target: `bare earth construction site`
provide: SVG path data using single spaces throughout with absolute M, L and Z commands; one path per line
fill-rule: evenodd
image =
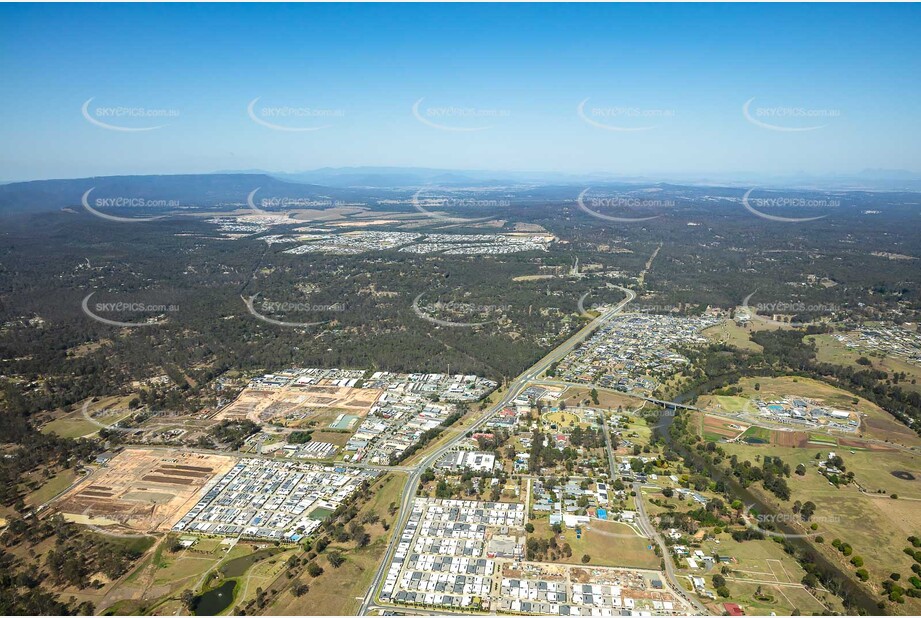
M 213 480 L 233 468 L 234 458 L 218 455 L 130 448 L 121 452 L 62 497 L 56 509 L 75 521 L 106 527 L 112 526 L 142 533 L 168 530 L 197 501 L 198 497 Z

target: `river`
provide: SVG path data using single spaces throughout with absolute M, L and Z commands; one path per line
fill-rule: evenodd
M 673 441 L 669 430 L 679 412 L 672 414 L 661 414 L 653 425 L 653 430 L 659 435 L 676 451 L 707 471 L 709 477 L 716 481 L 720 481 L 729 488 L 731 495 L 743 501 L 746 505 L 752 504 L 760 514 L 777 514 L 775 509 L 750 490 L 743 487 L 732 475 L 717 467 L 711 465 L 697 453 Z M 850 573 L 823 555 L 805 539 L 793 536 L 787 539 L 796 549 L 807 552 L 822 574 L 839 582 L 840 588 L 838 593 L 844 600 L 846 605 L 858 607 L 864 614 L 879 615 L 880 611 L 875 597 L 854 582 Z M 673 399 L 676 403 L 685 403 L 692 400 L 707 390 L 711 384 L 707 383 L 680 395 Z M 775 524 L 780 532 L 790 535 L 798 535 L 802 533 L 785 522 L 782 517 L 777 517 Z

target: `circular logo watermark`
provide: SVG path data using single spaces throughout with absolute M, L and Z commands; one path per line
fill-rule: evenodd
M 747 191 L 742 198 L 742 203 L 746 210 L 759 217 L 773 222 L 794 223 L 810 222 L 822 219 L 828 216 L 827 214 L 813 217 L 787 217 L 768 214 L 757 209 L 752 205 L 752 201 L 761 208 L 770 207 L 793 208 L 832 208 L 840 206 L 840 200 L 813 200 L 802 198 L 779 197 L 771 198 L 754 198 L 750 197 L 756 187 Z
M 90 400 L 86 400 L 81 407 L 81 414 L 86 421 L 102 430 L 113 432 L 131 433 L 138 430 L 138 426 L 130 427 L 123 427 L 118 424 L 129 418 L 137 423 L 150 421 L 155 418 L 160 419 L 169 419 L 188 418 L 189 413 L 173 410 L 158 410 L 123 408 L 110 407 L 103 410 L 107 414 L 120 417 L 118 421 L 108 424 L 103 423 L 89 413 Z
M 638 200 L 634 198 L 618 197 L 612 198 L 590 198 L 590 202 L 594 208 L 615 207 L 634 207 L 638 206 L 647 207 L 659 207 L 667 205 L 668 201 L 644 200 Z M 586 205 L 585 196 L 591 188 L 590 187 L 583 190 L 578 196 L 576 201 L 579 208 L 586 213 L 594 217 L 607 221 L 617 223 L 633 223 L 649 221 L 662 216 L 661 214 L 645 217 L 617 217 L 603 214 L 594 210 Z M 674 201 L 670 203 L 674 206 Z
M 151 537 L 155 537 L 155 535 L 147 533 L 127 533 L 110 531 L 92 522 L 92 506 L 88 506 L 81 514 L 82 519 L 79 523 L 87 528 L 92 529 L 95 533 L 115 538 L 130 539 L 144 538 Z M 116 522 L 113 519 L 113 523 L 120 523 Z
M 762 514 L 757 511 L 756 506 L 754 503 L 745 506 L 741 516 L 749 529 L 754 530 L 768 537 L 776 537 L 792 539 L 814 538 L 822 533 L 818 530 L 800 533 L 780 532 L 774 528 L 779 524 L 787 527 L 826 524 L 840 525 L 842 521 L 840 517 L 835 515 L 827 516 L 817 516 L 813 514 L 813 507 L 800 507 L 800 512 L 795 514 L 790 513 Z
M 658 125 L 624 126 L 622 121 L 626 119 L 633 122 L 640 121 L 648 122 L 649 119 L 674 117 L 674 110 L 658 109 L 646 109 L 634 107 L 592 107 L 586 112 L 586 105 L 591 98 L 586 98 L 577 105 L 576 110 L 579 117 L 589 125 L 609 131 L 622 132 L 636 132 L 647 131 L 657 128 Z M 612 121 L 617 120 L 617 125 Z
M 471 303 L 455 302 L 443 302 L 439 301 L 430 306 L 433 311 L 455 315 L 480 315 L 510 310 L 511 306 L 507 305 L 483 305 Z M 437 325 L 454 328 L 465 328 L 481 326 L 496 322 L 498 318 L 482 321 L 454 321 L 437 318 L 431 315 L 424 308 L 420 304 L 421 299 L 428 292 L 423 292 L 415 297 L 412 306 L 414 312 L 419 318 Z
M 169 207 L 176 208 L 180 203 L 176 200 L 149 200 L 142 198 L 113 197 L 115 198 L 98 198 L 93 201 L 97 207 L 137 208 L 156 208 Z M 90 194 L 96 189 L 92 187 L 84 193 L 81 199 L 81 203 L 86 210 L 95 216 L 110 221 L 122 223 L 150 222 L 167 218 L 165 214 L 151 217 L 122 217 L 104 213 L 91 206 L 89 199 Z
M 744 297 L 740 310 L 752 320 L 775 326 L 787 326 L 797 328 L 809 326 L 812 322 L 787 321 L 777 320 L 760 315 L 759 311 L 767 312 L 773 316 L 780 315 L 790 315 L 794 317 L 802 315 L 825 314 L 832 314 L 841 310 L 840 306 L 827 303 L 806 304 L 800 301 L 795 302 L 779 301 L 758 303 L 753 307 L 749 304 L 751 299 L 758 290 Z
M 304 313 L 343 312 L 347 309 L 343 303 L 329 304 L 313 304 L 301 302 L 287 302 L 263 301 L 256 309 L 256 301 L 261 294 L 257 293 L 247 298 L 241 296 L 250 314 L 262 321 L 273 325 L 292 328 L 304 328 L 318 326 L 331 322 L 331 319 L 321 321 L 299 322 L 275 319 L 264 314 L 276 313 L 286 315 L 293 313 Z
M 584 305 L 584 301 L 591 295 L 591 290 L 581 295 L 577 303 L 577 307 L 579 315 L 586 317 L 588 313 Z
M 413 194 L 411 202 L 415 209 L 429 217 L 443 221 L 447 223 L 473 223 L 487 221 L 494 219 L 494 217 L 468 218 L 456 217 L 452 217 L 428 210 L 423 206 L 420 197 L 425 189 L 420 189 Z M 467 207 L 479 204 L 476 200 L 472 202 L 466 199 L 457 200 L 456 198 L 425 198 L 431 208 L 432 207 Z M 497 206 L 502 205 L 503 200 L 487 200 L 482 203 L 492 202 Z
M 143 322 L 128 322 L 115 320 L 97 315 L 101 313 L 110 312 L 121 314 L 126 313 L 152 313 L 163 314 L 167 312 L 175 312 L 179 310 L 178 304 L 151 304 L 140 302 L 102 302 L 94 303 L 91 310 L 89 300 L 97 292 L 93 291 L 84 298 L 81 304 L 84 314 L 96 321 L 111 326 L 132 328 L 139 327 L 160 326 L 166 323 L 166 317 L 161 317 Z
M 742 112 L 747 121 L 754 125 L 764 129 L 781 132 L 806 132 L 813 131 L 829 126 L 826 124 L 812 124 L 804 126 L 789 126 L 766 121 L 803 120 L 813 122 L 817 119 L 837 118 L 841 115 L 840 110 L 832 109 L 812 109 L 808 108 L 779 106 L 771 107 L 758 107 L 753 110 L 751 106 L 756 97 L 752 97 L 743 104 Z
M 344 110 L 336 109 L 324 109 L 308 107 L 277 106 L 279 107 L 265 106 L 255 108 L 261 97 L 255 97 L 247 106 L 247 114 L 252 121 L 260 125 L 273 130 L 287 132 L 312 132 L 328 128 L 333 125 L 327 124 L 316 126 L 291 126 L 277 123 L 281 120 L 294 119 L 302 123 L 308 120 L 314 122 L 331 118 L 341 118 L 345 116 Z
M 134 127 L 106 122 L 100 119 L 140 119 L 144 120 L 170 118 L 175 118 L 179 116 L 179 111 L 172 109 L 116 106 L 108 107 L 95 107 L 91 109 L 90 105 L 95 97 L 91 97 L 82 105 L 81 110 L 83 117 L 89 122 L 94 125 L 108 130 L 122 132 L 145 132 L 160 129 L 168 125 L 164 124 L 153 126 L 140 126 Z
M 417 100 L 412 107 L 412 115 L 421 123 L 439 130 L 453 132 L 476 132 L 493 128 L 490 124 L 481 124 L 485 121 L 508 118 L 512 113 L 508 110 L 450 106 L 421 108 L 424 97 Z
M 258 214 L 263 215 L 269 214 L 265 211 L 255 205 L 254 199 L 255 195 L 262 187 L 258 187 L 250 192 L 247 197 L 247 204 L 249 208 Z
M 271 208 L 280 210 L 293 209 L 305 209 L 332 208 L 344 205 L 347 203 L 337 200 L 319 200 L 312 198 L 283 196 L 279 197 L 269 197 L 258 200 L 258 206 L 255 197 L 256 193 L 260 191 L 262 187 L 258 187 L 248 194 L 246 201 L 249 208 L 256 213 L 262 215 L 272 215 L 277 214 L 264 209 Z M 310 219 L 299 219 L 295 222 L 302 223 Z

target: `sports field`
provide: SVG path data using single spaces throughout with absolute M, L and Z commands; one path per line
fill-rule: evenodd
M 728 455 L 737 455 L 740 461 L 756 462 L 756 457 L 779 456 L 794 469 L 801 462 L 806 468 L 806 475 L 791 474 L 787 481 L 792 493 L 791 501 L 781 502 L 755 484 L 753 488 L 766 500 L 788 513 L 794 500 L 814 502 L 817 507 L 813 519 L 819 526 L 813 534 L 824 536 L 825 543 L 815 546 L 853 572 L 855 570 L 840 553 L 829 546 L 835 537 L 853 546 L 853 555 L 861 555 L 873 581 L 884 581 L 891 572 L 900 572 L 904 578 L 908 576 L 913 561 L 902 552 L 908 536 L 916 535 L 921 526 L 921 455 L 914 452 L 892 448 L 862 450 L 810 444 L 808 448 L 787 448 L 774 445 L 750 445 L 742 443 L 721 444 Z M 816 455 L 824 459 L 831 450 L 843 458 L 846 471 L 855 473 L 855 484 L 836 487 L 818 472 Z M 916 613 L 921 609 L 921 604 L 910 598 L 905 608 Z
M 710 540 L 701 541 L 700 548 L 705 554 L 729 556 L 733 561 L 725 565 L 731 570 L 724 576 L 731 596 L 707 605 L 717 610 L 715 614 L 722 613 L 722 603 L 731 602 L 741 605 L 747 615 L 791 615 L 796 609 L 799 615 L 821 614 L 828 610 L 842 612 L 843 608 L 839 599 L 830 593 L 818 591 L 814 595 L 800 583 L 806 573 L 796 561 L 784 552 L 781 546 L 770 540 L 735 542 L 729 533 L 722 532 Z M 704 577 L 708 582 L 717 568 L 705 573 L 703 568 L 692 569 L 682 560 L 682 573 Z

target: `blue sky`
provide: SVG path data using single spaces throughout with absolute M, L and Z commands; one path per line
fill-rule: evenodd
M 0 19 L 0 180 L 145 173 L 193 173 L 233 169 L 292 171 L 326 167 L 370 165 L 633 174 L 786 173 L 847 173 L 875 167 L 921 171 L 921 124 L 917 104 L 921 97 L 921 7 L 914 5 L 381 5 L 1 5 Z M 107 116 L 103 108 L 141 108 L 160 117 Z M 144 131 L 111 130 L 87 120 L 80 108 L 90 99 L 89 118 L 124 129 L 161 127 Z M 747 119 L 742 106 L 753 98 Z M 251 118 L 246 108 L 258 96 Z

